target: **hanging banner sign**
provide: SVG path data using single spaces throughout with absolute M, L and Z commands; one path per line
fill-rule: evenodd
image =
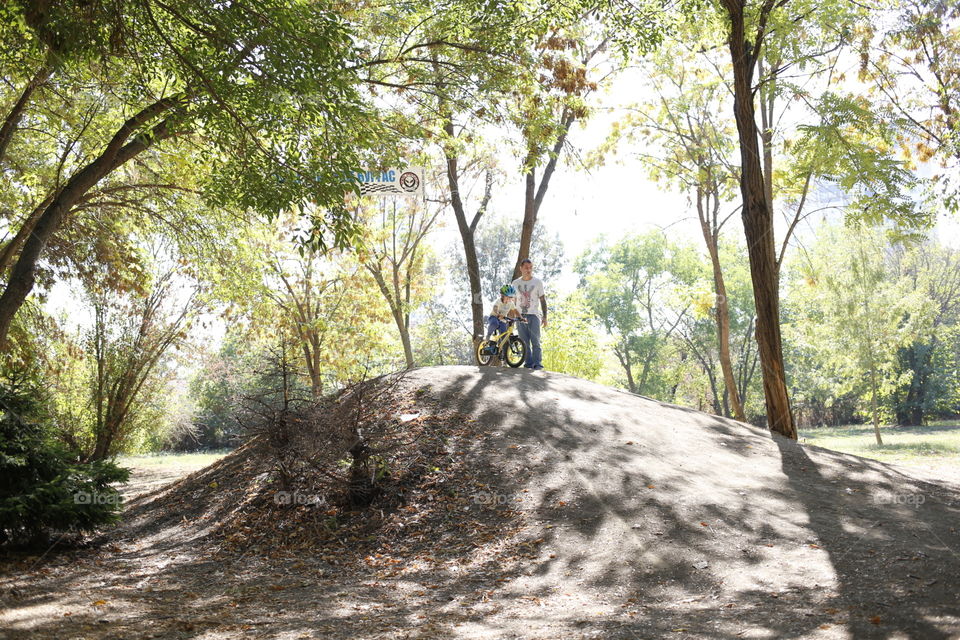
M 416 196 L 423 197 L 424 191 L 423 168 L 417 167 L 408 167 L 400 169 L 390 169 L 382 171 L 356 171 L 351 174 L 351 179 L 360 183 L 360 195 L 403 196 Z

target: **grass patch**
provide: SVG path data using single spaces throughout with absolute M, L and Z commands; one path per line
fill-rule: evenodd
M 118 456 L 117 463 L 123 467 L 147 467 L 186 466 L 201 468 L 212 464 L 230 452 L 230 448 L 217 450 L 194 452 L 160 452 L 131 456 Z
M 800 434 L 801 442 L 886 462 L 911 464 L 929 462 L 952 463 L 960 467 L 960 423 L 953 421 L 917 427 L 880 427 L 883 446 L 877 445 L 872 425 L 846 425 L 838 427 L 826 427 L 804 430 Z

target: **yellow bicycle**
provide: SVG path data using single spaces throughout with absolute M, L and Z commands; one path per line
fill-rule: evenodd
M 522 365 L 525 360 L 526 352 L 526 345 L 515 332 L 515 323 L 525 321 L 517 318 L 506 318 L 507 329 L 479 342 L 476 349 L 476 357 L 479 365 L 485 366 L 490 364 L 494 356 L 498 356 L 501 361 L 505 361 L 511 368 L 516 368 Z

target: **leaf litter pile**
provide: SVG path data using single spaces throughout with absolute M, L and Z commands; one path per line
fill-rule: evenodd
M 369 565 L 387 566 L 401 562 L 392 556 L 417 552 L 459 557 L 463 546 L 493 540 L 519 524 L 519 512 L 485 497 L 497 493 L 477 445 L 484 434 L 473 418 L 416 402 L 416 393 L 401 393 L 394 383 L 379 381 L 348 391 L 320 408 L 322 415 L 295 425 L 288 433 L 258 435 L 264 442 L 255 443 L 271 469 L 232 481 L 245 484 L 232 510 L 214 532 L 226 549 L 279 553 L 321 548 L 332 564 L 348 555 L 362 555 Z M 483 519 L 476 517 L 482 506 Z
M 522 531 L 522 513 L 503 497 L 517 491 L 501 484 L 509 481 L 488 464 L 482 438 L 490 433 L 472 418 L 429 403 L 399 377 L 378 379 L 358 385 L 305 411 L 265 425 L 246 444 L 217 463 L 175 484 L 164 494 L 136 509 L 167 510 L 186 519 L 214 520 L 209 523 L 209 539 L 219 554 L 297 555 L 306 550 L 316 551 L 331 565 L 348 564 L 359 560 L 372 567 L 392 567 L 395 574 L 404 557 L 461 558 L 472 549 Z

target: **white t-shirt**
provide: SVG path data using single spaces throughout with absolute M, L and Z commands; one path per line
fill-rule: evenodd
M 511 310 L 517 311 L 517 309 L 514 301 L 503 302 L 502 299 L 498 299 L 493 305 L 491 315 L 496 316 L 507 316 Z
M 545 295 L 543 282 L 539 278 L 533 277 L 530 280 L 526 281 L 521 278 L 514 280 L 512 284 L 517 291 L 516 300 L 516 304 L 520 313 L 525 315 L 530 314 L 536 315 L 538 318 L 542 318 L 540 297 Z

